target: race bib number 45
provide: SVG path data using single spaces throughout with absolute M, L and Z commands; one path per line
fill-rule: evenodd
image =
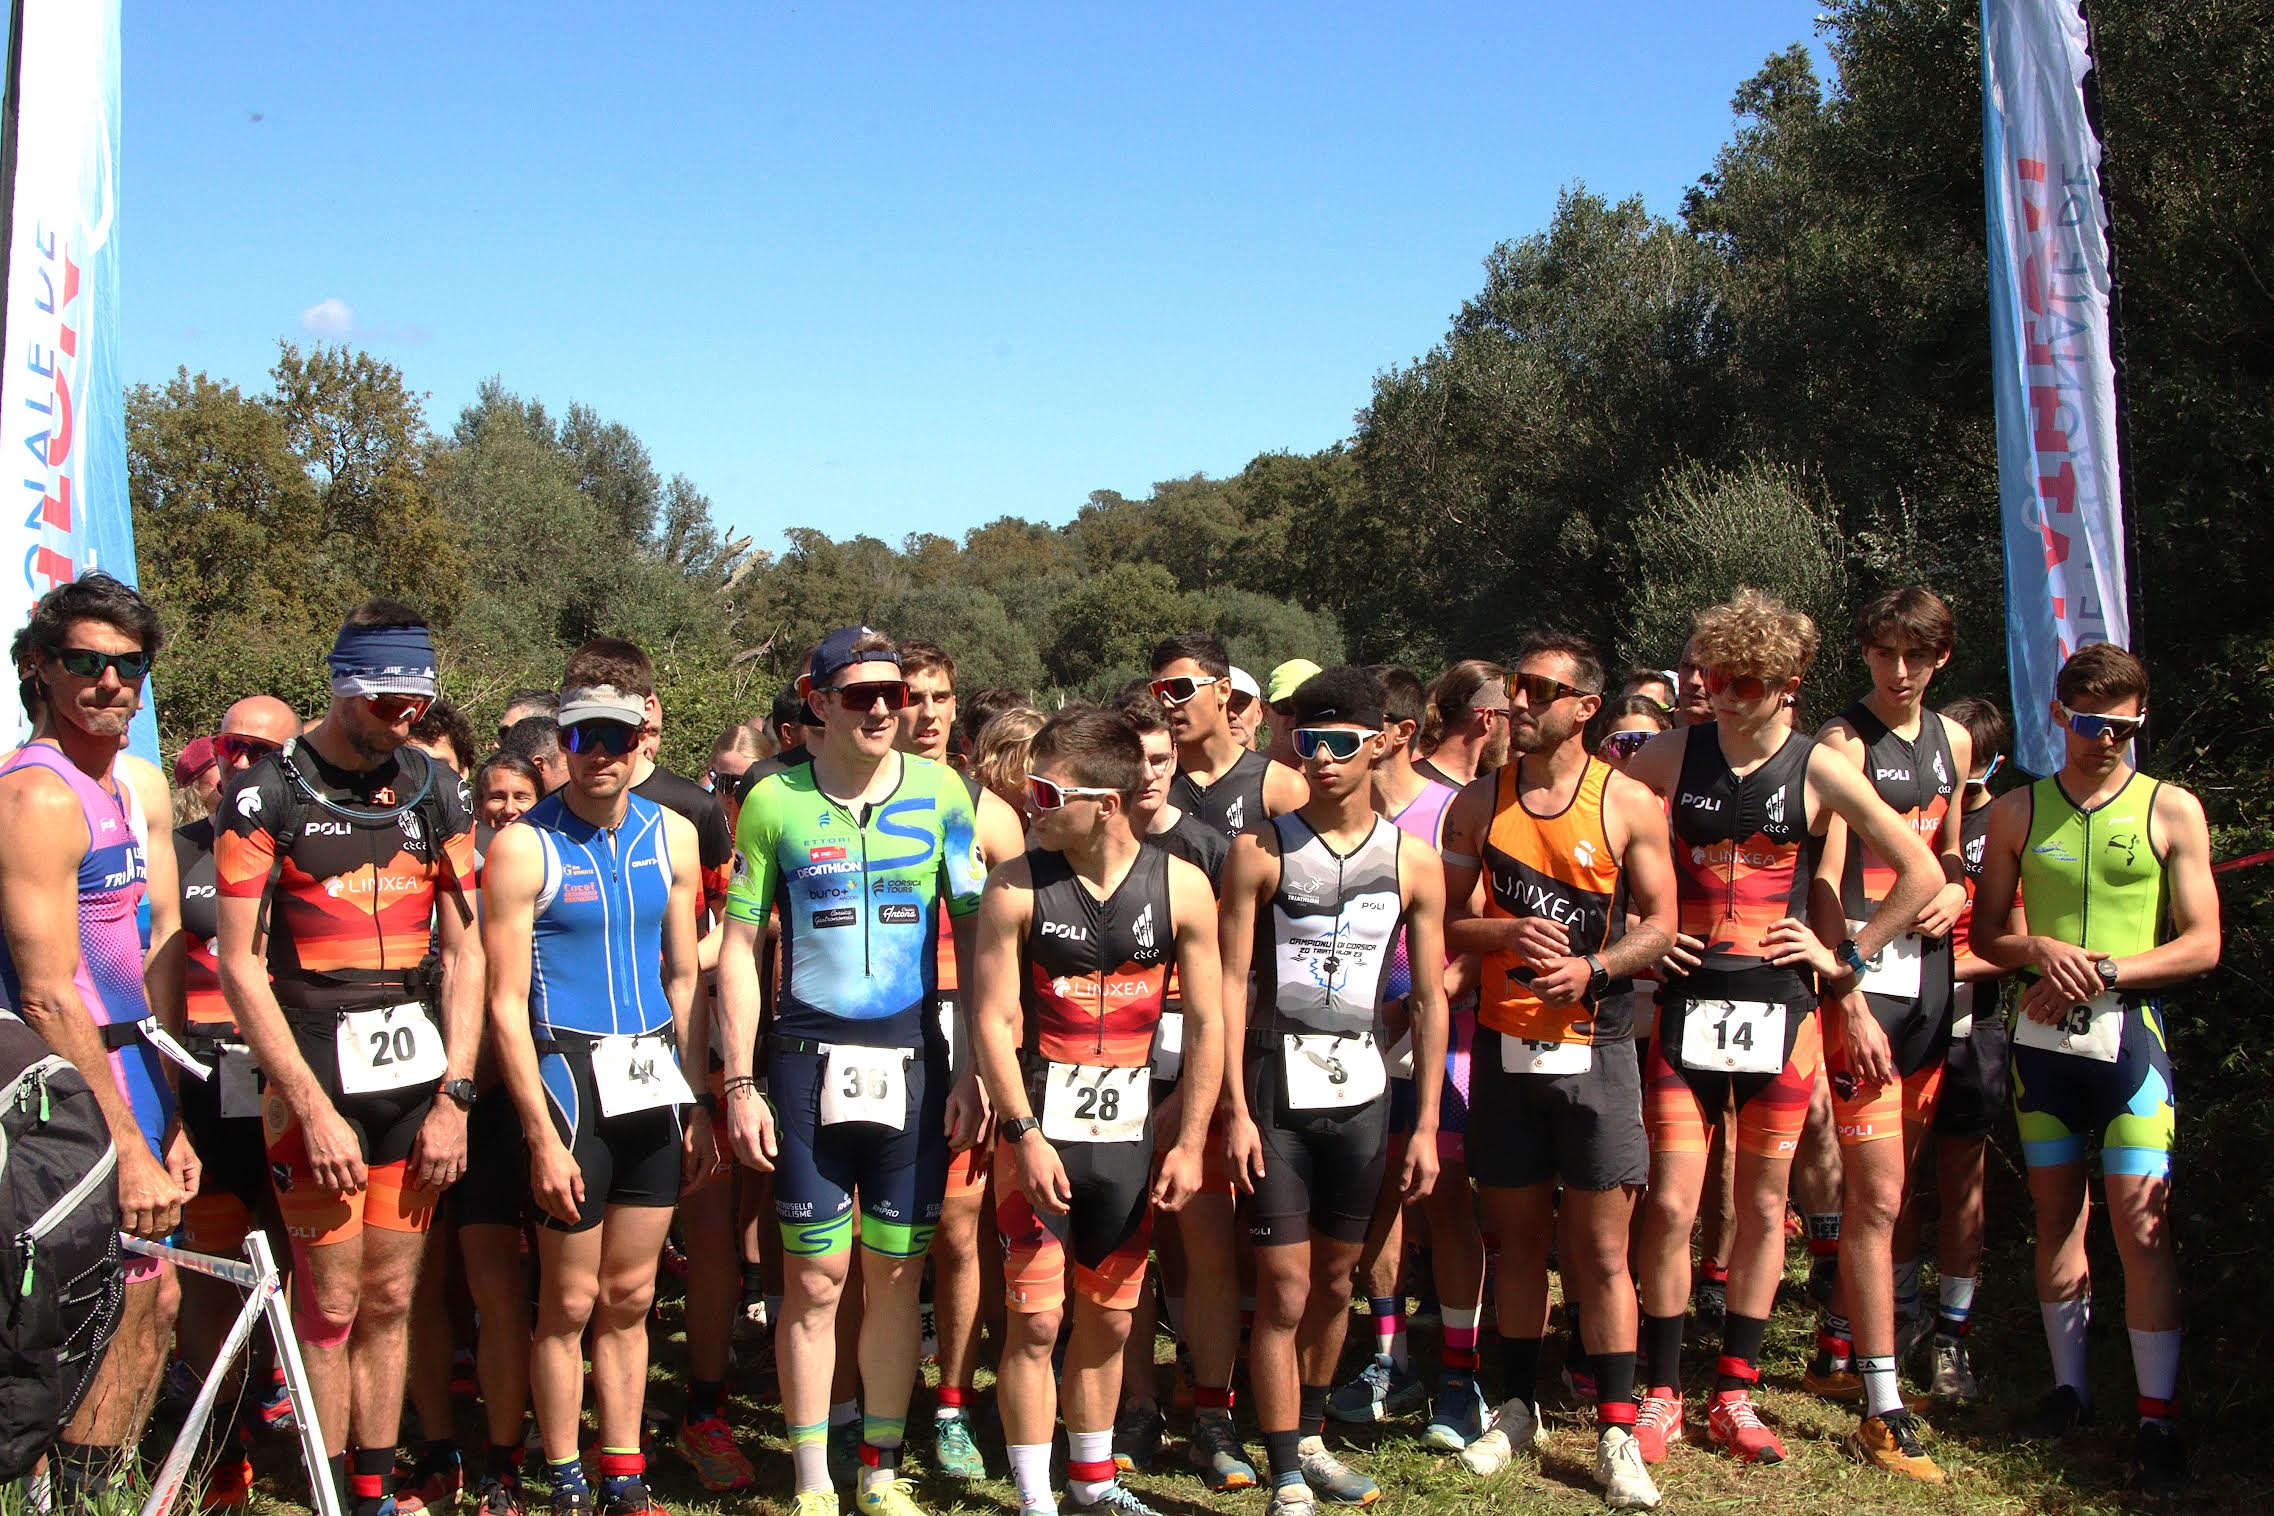
M 1362 1106 L 1382 1095 L 1386 1087 L 1387 1069 L 1371 1033 L 1357 1036 L 1282 1033 L 1284 1079 L 1289 1109 L 1312 1110 Z
M 1042 1115 L 1042 1134 L 1053 1144 L 1139 1142 L 1144 1136 L 1152 1073 L 1149 1065 L 1125 1068 L 1051 1062 L 1047 1068 Z
M 1685 1067 L 1705 1071 L 1740 1073 L 1775 1073 L 1783 1067 L 1787 1009 L 1782 1003 L 1720 1000 L 1693 1000 L 1686 1002 L 1680 1058 Z
M 335 1038 L 341 1091 L 348 1095 L 390 1092 L 421 1084 L 437 1084 L 448 1065 L 439 1031 L 421 1003 L 413 1002 L 392 1007 L 348 1013 L 340 1018 Z
M 824 1127 L 853 1123 L 876 1124 L 896 1131 L 904 1128 L 907 1114 L 906 1068 L 913 1055 L 911 1049 L 827 1044 L 823 1045 L 824 1063 L 819 1103 L 819 1122 Z
M 2024 1013 L 2017 1017 L 2012 1035 L 2014 1043 L 2106 1063 L 2117 1062 L 2121 1047 L 2123 1008 L 2119 994 L 2109 990 L 2088 1003 L 2069 1006 L 2055 1022 L 2045 1024 Z

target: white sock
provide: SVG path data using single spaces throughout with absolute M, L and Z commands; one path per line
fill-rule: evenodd
M 1923 1309 L 1920 1285 L 1921 1262 L 1914 1258 L 1894 1264 L 1893 1272 L 1893 1300 L 1898 1317 L 1906 1319 L 1919 1317 Z
M 1068 1428 L 1069 1497 L 1079 1505 L 1092 1505 L 1115 1481 L 1113 1474 L 1102 1480 L 1089 1480 L 1073 1478 L 1071 1471 L 1074 1465 L 1084 1464 L 1112 1466 L 1112 1432 L 1110 1428 L 1100 1431 L 1076 1431 Z
M 2181 1329 L 2154 1331 L 2129 1329 L 2138 1394 L 2142 1401 L 2162 1402 L 2166 1408 L 2175 1400 L 2183 1334 Z M 2142 1419 L 2163 1422 L 2171 1421 L 2170 1414 L 2150 1415 L 2148 1406 L 2142 1405 Z
M 1010 1445 L 1007 1449 L 1022 1511 L 1027 1516 L 1056 1516 L 1058 1508 L 1050 1481 L 1051 1442 L 1035 1445 Z
M 2085 1405 L 2091 1405 L 2087 1371 L 2087 1329 L 2090 1317 L 2090 1296 L 2073 1301 L 2039 1302 L 2056 1386 L 2065 1385 L 2074 1390 Z
M 1941 1319 L 1937 1327 L 1964 1327 L 1969 1321 L 1976 1293 L 1978 1279 L 1974 1277 L 1943 1275 L 1938 1283 L 1938 1309 Z
M 856 1398 L 847 1401 L 832 1403 L 829 1409 L 828 1418 L 829 1426 L 836 1427 L 861 1422 L 860 1401 Z
M 1856 1364 L 1862 1378 L 1864 1391 L 1864 1413 L 1866 1417 L 1879 1416 L 1903 1409 L 1898 1379 L 1896 1359 L 1892 1356 L 1879 1357 L 1858 1355 Z

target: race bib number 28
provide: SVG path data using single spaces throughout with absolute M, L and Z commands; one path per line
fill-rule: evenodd
M 1042 1115 L 1042 1134 L 1054 1144 L 1136 1142 L 1144 1137 L 1152 1071 L 1147 1064 L 1129 1068 L 1053 1063 L 1048 1064 Z

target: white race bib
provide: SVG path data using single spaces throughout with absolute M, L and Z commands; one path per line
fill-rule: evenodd
M 1409 1080 L 1415 1077 L 1413 1033 L 1408 1029 L 1391 1048 L 1386 1056 L 1386 1060 L 1389 1076 L 1394 1079 Z
M 1699 1070 L 1740 1073 L 1776 1073 L 1783 1067 L 1787 1009 L 1782 1003 L 1720 1000 L 1688 1000 L 1685 1005 L 1680 1060 L 1685 1067 Z
M 894 1130 L 904 1129 L 907 1113 L 905 1070 L 913 1055 L 910 1049 L 853 1045 L 822 1044 L 823 1066 L 819 1105 L 819 1122 L 824 1127 L 852 1123 L 876 1124 Z
M 1152 1069 L 1154 1078 L 1164 1082 L 1175 1082 L 1181 1074 L 1183 1053 L 1184 1014 L 1180 1011 L 1164 1011 L 1159 1017 L 1152 1053 Z
M 341 1091 L 346 1095 L 392 1092 L 423 1083 L 437 1084 L 448 1064 L 439 1031 L 421 1003 L 411 1002 L 392 1007 L 348 1013 L 341 1017 L 335 1034 Z
M 954 998 L 943 996 L 937 1003 L 936 1015 L 938 1028 L 942 1044 L 948 1051 L 948 1079 L 951 1087 L 971 1065 L 971 1051 L 967 1038 L 963 1034 L 962 1018 L 957 1014 L 957 1004 Z
M 1965 1039 L 1970 1036 L 1974 1021 L 1976 994 L 1979 986 L 1972 982 L 1960 982 L 1954 986 L 1954 1014 L 1951 1034 L 1954 1041 Z
M 1867 993 L 1902 999 L 1917 999 L 1921 992 L 1924 940 L 1915 933 L 1904 932 L 1888 943 L 1866 966 L 1858 981 L 1858 988 Z M 1862 930 L 1866 923 L 1850 920 L 1846 925 L 1851 938 Z
M 241 1045 L 225 1044 L 219 1050 L 217 1061 L 219 1080 L 218 1091 L 220 1116 L 224 1119 L 257 1118 L 261 1113 L 261 1093 L 257 1064 L 249 1048 Z
M 1386 1086 L 1387 1070 L 1371 1032 L 1358 1036 L 1282 1033 L 1284 1082 L 1288 1107 L 1296 1111 L 1362 1106 L 1382 1095 Z
M 595 1086 L 604 1119 L 669 1106 L 692 1104 L 693 1097 L 670 1041 L 660 1032 L 641 1035 L 613 1035 L 600 1037 L 591 1043 L 591 1060 Z
M 1125 1068 L 1050 1062 L 1047 1067 L 1042 1114 L 1042 1134 L 1053 1143 L 1095 1143 L 1138 1142 L 1143 1139 L 1149 1103 L 1151 1071 L 1147 1065 Z
M 2055 1023 L 2043 1023 L 2023 1012 L 2016 1017 L 2012 1038 L 2014 1043 L 2111 1064 L 2119 1059 L 2124 1011 L 2118 991 L 2104 991 L 2086 1004 L 2069 1006 Z
M 1561 1075 L 1584 1073 L 1591 1068 L 1593 1046 L 1589 1043 L 1542 1042 L 1502 1033 L 1500 1037 L 1501 1067 L 1505 1073 Z

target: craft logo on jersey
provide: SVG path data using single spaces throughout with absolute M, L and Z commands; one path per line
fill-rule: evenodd
M 1939 786 L 1945 789 L 1949 788 L 1951 783 L 1948 771 L 1942 754 L 1938 751 L 1933 755 L 1932 768 Z
M 397 817 L 398 825 L 411 848 L 415 850 L 423 846 L 424 838 L 423 829 L 415 813 L 411 811 L 404 811 Z
M 1785 790 L 1780 787 L 1768 797 L 1765 813 L 1768 823 L 1779 826 L 1785 823 Z
M 1244 830 L 1245 824 L 1244 810 L 1245 796 L 1243 795 L 1234 799 L 1226 814 L 1225 824 L 1228 830 L 1235 832 Z
M 1148 951 L 1153 950 L 1155 943 L 1152 904 L 1148 901 L 1132 926 L 1132 934 L 1139 948 Z
M 1983 866 L 1987 837 L 1984 833 L 1975 837 L 1964 844 L 1964 854 L 1967 865 L 1978 872 Z

